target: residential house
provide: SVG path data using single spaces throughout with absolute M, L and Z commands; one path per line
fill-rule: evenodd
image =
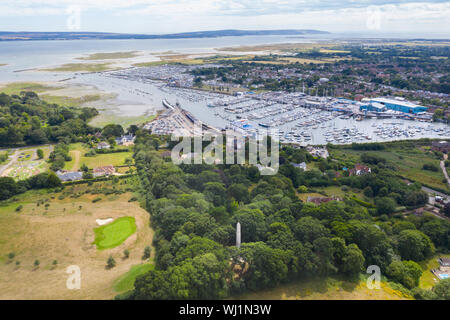
M 448 153 L 450 150 L 450 141 L 433 141 L 432 144 L 432 150 L 435 151 L 439 151 L 444 153 Z
M 445 272 L 446 271 L 450 271 L 450 258 L 444 258 L 442 257 L 438 259 L 438 260 L 440 264 L 441 268 L 446 268 Z
M 292 165 L 297 168 L 303 169 L 305 172 L 307 169 L 307 164 L 305 162 L 299 163 L 297 163 L 291 162 Z
M 113 175 L 116 171 L 114 166 L 110 165 L 107 166 L 97 167 L 93 169 L 93 174 L 94 178 L 97 177 L 104 176 L 108 176 Z
M 316 157 L 320 157 L 326 159 L 328 158 L 329 154 L 327 149 L 325 148 L 320 148 L 309 146 L 306 149 L 312 156 Z
M 348 170 L 349 174 L 349 176 L 358 176 L 366 174 L 371 173 L 371 168 L 361 164 L 355 164 L 355 167 Z
M 134 141 L 136 137 L 132 135 L 124 135 L 119 138 L 116 138 L 115 140 L 117 145 L 127 146 L 134 145 Z
M 430 271 L 440 279 L 446 279 L 450 278 L 449 273 L 450 275 L 450 258 L 439 257 L 438 261 L 440 265 L 439 269 L 433 269 Z

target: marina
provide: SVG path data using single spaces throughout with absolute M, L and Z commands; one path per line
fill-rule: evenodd
M 132 70 L 126 79 L 122 75 L 117 78 L 114 72 L 78 75 L 73 81 L 78 83 L 93 84 L 102 90 L 118 92 L 118 99 L 145 104 L 155 112 L 163 108 L 161 101 L 166 99 L 172 103 L 177 103 L 197 119 L 220 130 L 233 130 L 247 136 L 253 136 L 275 130 L 281 142 L 303 145 L 323 145 L 328 143 L 341 144 L 390 141 L 395 140 L 429 138 L 450 138 L 450 127 L 443 123 L 434 123 L 418 118 L 412 118 L 410 114 L 403 115 L 399 112 L 390 112 L 390 117 L 366 116 L 359 110 L 361 103 L 339 98 L 309 96 L 303 93 L 268 92 L 259 94 L 243 93 L 235 96 L 185 88 L 176 87 L 167 82 L 146 78 L 142 74 L 136 77 L 131 76 Z M 171 126 L 161 131 L 169 134 Z

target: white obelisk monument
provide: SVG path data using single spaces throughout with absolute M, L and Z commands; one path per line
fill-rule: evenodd
M 241 242 L 241 226 L 239 222 L 237 222 L 236 229 L 236 247 L 239 248 L 240 248 Z

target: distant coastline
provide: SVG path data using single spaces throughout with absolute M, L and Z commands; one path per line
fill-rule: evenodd
M 105 39 L 109 40 L 118 39 L 177 39 L 200 38 L 211 38 L 231 36 L 266 36 L 270 35 L 291 36 L 314 34 L 329 34 L 329 32 L 325 31 L 306 29 L 297 30 L 289 29 L 284 30 L 228 30 L 206 31 L 180 33 L 156 35 L 138 34 L 107 33 L 95 32 L 18 32 L 0 31 L 0 41 L 22 41 L 45 40 L 100 40 Z

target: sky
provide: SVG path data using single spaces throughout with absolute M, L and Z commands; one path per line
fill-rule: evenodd
M 0 31 L 87 31 L 156 34 L 196 31 L 230 29 L 260 30 L 265 29 L 315 29 L 338 33 L 361 33 L 378 34 L 401 33 L 432 37 L 438 35 L 450 38 L 450 1 L 430 0 L 426 1 L 408 0 L 343 0 L 339 1 L 323 0 L 0 0 Z

